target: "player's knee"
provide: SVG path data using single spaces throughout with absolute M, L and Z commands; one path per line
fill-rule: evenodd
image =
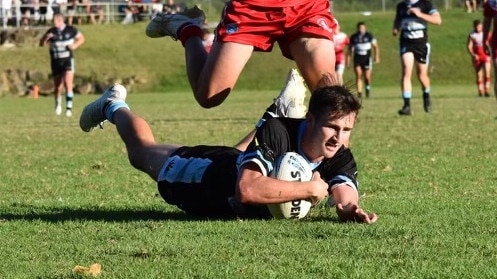
M 223 103 L 229 94 L 231 90 L 231 88 L 226 88 L 226 89 L 213 93 L 205 91 L 196 91 L 195 94 L 195 98 L 199 105 L 204 108 L 211 108 L 216 107 Z

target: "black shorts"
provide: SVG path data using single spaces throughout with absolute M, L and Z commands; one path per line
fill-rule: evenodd
M 237 177 L 237 171 L 236 162 L 240 151 L 234 148 L 221 146 L 195 146 L 193 147 L 181 147 L 169 157 L 164 164 L 158 178 L 158 190 L 163 199 L 168 203 L 176 206 L 187 213 L 195 216 L 212 217 L 227 217 L 232 218 L 237 216 L 227 200 L 235 195 L 235 188 Z
M 53 76 L 57 76 L 62 74 L 68 71 L 73 71 L 74 73 L 74 60 L 73 58 L 70 58 L 66 59 L 52 59 L 51 64 L 52 77 Z
M 369 55 L 354 55 L 353 59 L 354 67 L 354 68 L 359 67 L 363 70 L 370 70 L 372 67 L 372 63 L 371 56 Z
M 419 44 L 418 44 L 401 43 L 400 48 L 400 55 L 402 56 L 403 54 L 411 52 L 414 56 L 416 62 L 423 64 L 428 64 L 430 55 L 431 47 L 429 43 Z

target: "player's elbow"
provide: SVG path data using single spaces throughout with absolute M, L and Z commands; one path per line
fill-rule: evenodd
M 242 181 L 240 181 L 238 185 L 237 198 L 242 204 L 251 204 L 255 203 L 255 199 L 252 189 L 251 191 L 251 187 Z

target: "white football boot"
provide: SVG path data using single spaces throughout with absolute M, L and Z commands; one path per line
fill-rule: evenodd
M 102 124 L 106 119 L 107 121 L 104 110 L 107 104 L 114 101 L 125 101 L 127 95 L 127 91 L 125 87 L 121 85 L 116 83 L 105 91 L 101 97 L 86 106 L 83 110 L 80 117 L 80 128 L 86 132 L 90 132 L 94 128 L 98 126 L 102 127 Z
M 278 117 L 300 118 L 304 118 L 306 114 L 306 107 L 304 103 L 307 89 L 305 85 L 304 80 L 296 69 L 291 69 L 288 74 L 285 86 L 281 91 L 278 97 L 275 99 L 274 104 L 276 105 L 277 109 L 276 113 Z
M 175 40 L 179 39 L 178 38 L 177 30 L 183 25 L 187 23 L 191 23 L 200 26 L 205 22 L 205 15 L 203 11 L 196 6 L 190 9 L 186 8 L 183 12 L 181 12 L 174 14 L 158 13 L 149 23 L 146 28 L 146 34 L 148 37 L 155 38 L 170 36 Z

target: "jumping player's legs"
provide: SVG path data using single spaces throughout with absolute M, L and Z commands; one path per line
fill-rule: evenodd
M 335 76 L 335 58 L 334 45 L 332 40 L 321 38 L 315 38 L 301 37 L 289 44 L 289 50 L 308 87 L 311 92 L 318 88 L 320 82 L 325 75 L 330 75 Z M 337 84 L 341 81 L 337 80 Z
M 229 43 L 215 42 L 212 47 L 211 52 L 207 55 L 199 37 L 192 37 L 185 42 L 185 52 L 187 72 L 190 84 L 193 90 L 195 98 L 200 105 L 205 108 L 211 108 L 220 105 L 227 97 L 238 80 L 239 76 L 252 54 L 254 46 L 228 42 Z

